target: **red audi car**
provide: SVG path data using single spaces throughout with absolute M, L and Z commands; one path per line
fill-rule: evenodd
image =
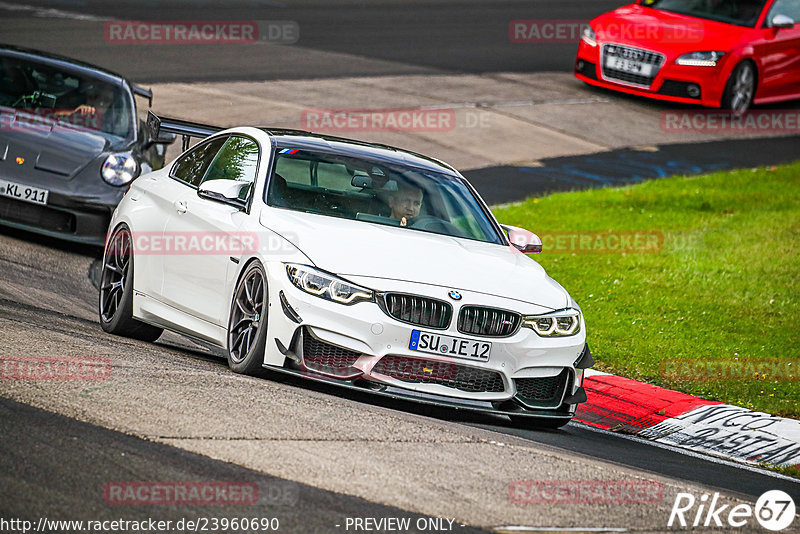
M 636 4 L 628 5 L 597 17 L 583 30 L 575 65 L 575 76 L 586 83 L 632 94 L 665 100 L 743 111 L 754 105 L 800 98 L 800 0 L 639 0 Z

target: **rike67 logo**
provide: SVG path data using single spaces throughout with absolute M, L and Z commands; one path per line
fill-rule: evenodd
M 794 501 L 791 496 L 781 490 L 772 490 L 766 492 L 759 497 L 754 507 L 749 504 L 739 504 L 734 506 L 719 503 L 719 493 L 714 493 L 712 497 L 705 493 L 698 498 L 688 493 L 678 493 L 672 508 L 667 527 L 729 527 L 737 528 L 744 527 L 750 524 L 753 517 L 764 528 L 771 531 L 780 531 L 789 527 L 794 521 L 796 510 Z

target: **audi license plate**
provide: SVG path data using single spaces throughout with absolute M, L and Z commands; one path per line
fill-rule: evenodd
M 611 56 L 608 56 L 606 62 L 606 67 L 612 69 L 642 76 L 649 77 L 651 76 L 653 65 L 634 60 Z
M 409 344 L 409 349 L 421 352 L 459 358 L 481 361 L 489 361 L 492 343 L 488 342 L 478 341 L 454 337 L 417 330 L 413 330 Z
M 0 180 L 0 195 L 14 199 L 42 205 L 46 205 L 49 194 L 48 190 L 36 188 L 4 180 Z

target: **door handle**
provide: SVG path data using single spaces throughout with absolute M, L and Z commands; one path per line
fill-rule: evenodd
M 188 208 L 187 203 L 186 201 L 176 201 L 174 204 L 175 207 L 177 212 L 182 214 L 186 212 Z

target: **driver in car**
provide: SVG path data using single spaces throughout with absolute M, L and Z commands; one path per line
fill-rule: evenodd
M 112 108 L 115 98 L 114 88 L 106 84 L 89 84 L 85 94 L 86 102 L 80 105 L 73 110 L 63 110 L 56 113 L 57 116 L 83 117 L 87 122 L 83 125 L 124 137 L 127 129 L 124 122 Z M 98 125 L 96 121 L 102 121 Z
M 409 184 L 400 182 L 397 191 L 392 193 L 388 198 L 388 204 L 391 210 L 391 218 L 399 220 L 401 226 L 407 226 L 409 220 L 418 216 L 420 211 L 423 200 L 423 191 L 419 188 Z

